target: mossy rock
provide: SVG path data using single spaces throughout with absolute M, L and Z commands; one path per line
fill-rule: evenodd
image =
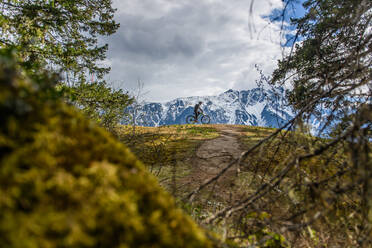
M 0 214 L 0 243 L 2 247 L 123 247 L 211 247 L 215 245 L 207 236 L 192 220 L 176 207 L 174 200 L 158 186 L 156 179 L 145 171 L 144 167 L 125 146 L 103 129 L 88 120 L 74 108 L 64 103 L 58 98 L 50 79 L 45 76 L 38 76 L 31 80 L 12 57 L 3 53 L 0 57 Z

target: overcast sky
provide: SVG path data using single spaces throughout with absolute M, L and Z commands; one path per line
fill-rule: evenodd
M 251 0 L 114 0 L 114 6 L 117 10 L 115 19 L 121 26 L 117 33 L 104 40 L 110 45 L 106 61 L 112 68 L 106 80 L 129 91 L 135 89 L 139 79 L 144 84 L 145 100 L 150 101 L 166 101 L 179 97 L 201 95 L 215 95 L 230 89 L 249 89 L 255 87 L 258 74 L 254 67 L 256 63 L 267 73 L 271 73 L 282 55 L 283 49 L 280 44 L 283 40 L 280 36 L 280 23 L 271 23 L 269 19 L 264 17 L 270 15 L 274 9 L 282 7 L 282 0 L 255 0 L 253 7 L 253 13 L 249 14 Z

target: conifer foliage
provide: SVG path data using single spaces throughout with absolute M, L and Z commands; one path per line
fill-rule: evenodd
M 300 38 L 290 54 L 279 62 L 279 67 L 274 73 L 273 82 L 279 84 L 290 80 L 293 89 L 288 94 L 292 104 L 297 110 L 305 112 L 303 117 L 313 115 L 320 118 L 319 108 L 328 109 L 332 113 L 336 113 L 340 116 L 329 115 L 329 122 L 335 119 L 341 119 L 369 101 L 371 97 L 372 86 L 371 82 L 372 78 L 372 2 L 367 0 L 349 0 L 345 1 L 329 0 L 309 0 L 304 3 L 307 12 L 304 17 L 292 20 L 298 31 L 296 37 Z
M 25 66 L 37 72 L 37 68 L 45 68 L 59 73 L 63 79 L 58 87 L 65 95 L 67 101 L 82 109 L 87 116 L 95 120 L 103 126 L 111 130 L 124 115 L 124 110 L 132 101 L 126 92 L 115 90 L 103 80 L 103 76 L 109 72 L 110 68 L 102 64 L 109 45 L 98 45 L 98 36 L 105 36 L 113 34 L 119 26 L 113 19 L 114 11 L 111 0 L 29 0 L 25 1 L 13 0 L 5 0 L 0 2 L 0 48 L 9 48 L 16 49 L 18 54 Z
M 98 46 L 97 35 L 109 35 L 114 33 L 119 26 L 113 19 L 114 10 L 111 5 L 111 0 L 36 0 L 21 1 L 15 0 L 5 0 L 0 3 L 1 12 L 0 19 L 0 43 L 2 47 L 16 47 L 23 58 L 31 63 L 46 63 L 50 66 L 71 73 L 76 77 L 84 77 L 85 72 L 94 73 L 101 78 L 109 69 L 98 66 L 97 62 L 104 59 L 108 45 Z
M 320 129 L 316 134 L 327 138 L 348 158 L 337 167 L 333 169 L 332 176 L 327 179 L 321 180 L 315 178 L 307 182 L 319 192 L 323 192 L 314 198 L 323 199 L 313 209 L 319 208 L 319 212 L 327 216 L 322 221 L 331 223 L 330 218 L 335 216 L 339 219 L 331 221 L 342 223 L 350 229 L 344 228 L 341 232 L 348 232 L 354 227 L 354 234 L 348 234 L 350 245 L 368 247 L 372 244 L 372 150 L 371 142 L 372 134 L 372 0 L 308 0 L 304 2 L 306 13 L 304 17 L 291 20 L 298 30 L 296 36 L 298 42 L 292 49 L 291 53 L 279 62 L 279 68 L 274 71 L 272 83 L 281 85 L 289 81 L 293 89 L 288 91 L 288 98 L 298 114 L 292 123 L 298 127 L 310 126 L 314 123 L 319 123 Z M 355 212 L 346 217 L 338 205 L 346 206 L 348 201 L 344 196 L 352 196 Z M 323 161 L 319 163 L 323 170 L 331 169 L 328 162 Z M 316 156 L 329 153 L 330 149 L 318 150 Z M 347 175 L 339 178 L 333 183 L 331 177 L 337 178 L 340 174 Z M 335 155 L 329 157 L 335 160 Z M 353 220 L 356 224 L 350 224 Z

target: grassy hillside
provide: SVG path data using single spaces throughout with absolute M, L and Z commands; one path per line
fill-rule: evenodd
M 211 125 L 172 125 L 174 126 L 151 127 L 136 127 L 134 131 L 131 126 L 119 126 L 117 132 L 120 138 L 131 150 L 146 165 L 147 169 L 155 175 L 163 186 L 175 193 L 175 188 L 171 189 L 172 180 L 188 175 L 190 171 L 193 157 L 200 144 L 206 140 L 215 138 L 219 136 L 219 132 Z
M 143 165 L 123 144 L 119 142 L 106 131 L 84 117 L 78 111 L 62 102 L 53 88 L 53 79 L 44 74 L 37 75 L 31 80 L 10 55 L 1 54 L 0 59 L 0 217 L 0 243 L 2 247 L 127 247 L 218 247 L 219 243 L 199 227 L 177 207 L 171 196 L 158 186 L 156 179 L 148 173 Z
M 226 157 L 218 161 L 223 165 L 216 170 L 205 172 L 206 166 L 197 154 L 203 144 L 209 143 L 211 150 L 225 141 L 218 142 L 222 136 L 230 136 L 236 139 L 242 152 L 273 133 L 276 129 L 257 127 L 213 125 L 204 126 L 196 125 L 175 126 L 152 128 L 140 127 L 134 133 L 127 127 L 121 127 L 121 137 L 144 162 L 165 188 L 177 198 L 179 204 L 198 222 L 203 224 L 227 240 L 232 240 L 243 245 L 259 244 L 263 247 L 291 247 L 348 246 L 354 244 L 358 236 L 357 224 L 361 217 L 359 213 L 360 201 L 355 191 L 344 195 L 337 194 L 334 187 L 339 188 L 352 182 L 352 177 L 345 172 L 340 174 L 339 170 L 347 161 L 342 144 L 330 149 L 324 154 L 303 160 L 300 166 L 294 168 L 272 189 L 249 204 L 225 218 L 220 218 L 208 225 L 207 220 L 223 210 L 238 204 L 266 187 L 272 186 L 271 181 L 286 168 L 292 156 L 300 156 L 314 151 L 330 141 L 313 137 L 299 133 L 282 131 L 277 137 L 269 140 L 253 152 L 241 164 L 241 172 L 237 175 L 234 167 L 227 170 L 225 174 L 201 190 L 193 200 L 189 201 L 186 196 L 207 180 L 215 176 L 222 167 L 234 159 Z M 221 147 L 225 151 L 228 147 Z M 200 175 L 195 177 L 195 172 Z

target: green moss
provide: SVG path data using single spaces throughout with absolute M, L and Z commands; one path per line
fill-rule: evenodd
M 35 81 L 29 80 L 10 58 L 2 56 L 0 63 L 0 223 L 0 244 L 5 247 L 169 247 L 211 247 L 213 244 L 191 219 L 183 214 L 176 206 L 174 200 L 158 186 L 156 179 L 144 170 L 144 167 L 127 148 L 104 130 L 85 118 L 73 108 L 63 103 L 54 96 L 52 86 L 45 86 L 50 78 L 41 76 Z

